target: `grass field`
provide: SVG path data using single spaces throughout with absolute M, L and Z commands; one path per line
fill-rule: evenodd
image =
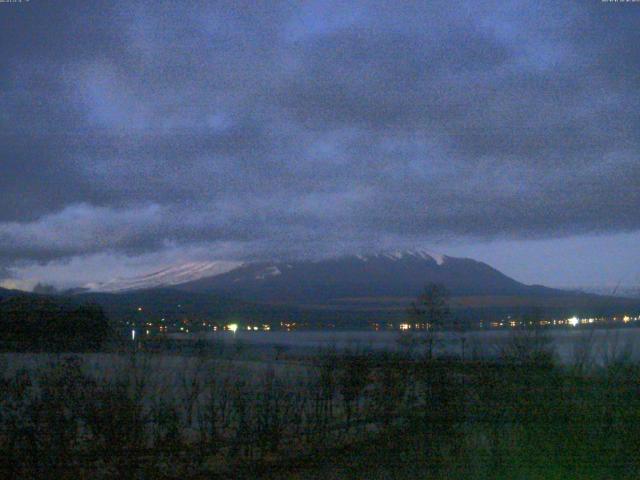
M 550 343 L 521 336 L 505 344 L 498 358 L 430 358 L 422 351 L 400 352 L 329 349 L 312 355 L 255 360 L 241 351 L 218 356 L 204 350 L 187 355 L 137 353 L 57 354 L 4 354 L 0 356 L 1 389 L 0 406 L 0 478 L 45 478 L 87 478 L 145 478 L 400 479 L 428 478 L 439 479 L 574 479 L 637 478 L 640 461 L 640 366 L 624 356 L 610 357 L 606 363 L 589 362 L 585 355 L 566 365 L 557 364 Z

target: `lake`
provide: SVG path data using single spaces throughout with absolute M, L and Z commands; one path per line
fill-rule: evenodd
M 235 333 L 227 332 L 212 332 L 193 334 L 172 334 L 171 337 L 177 339 L 191 339 L 200 338 L 210 341 L 239 343 L 262 348 L 280 346 L 297 352 L 322 348 L 392 350 L 402 349 L 398 341 L 401 334 L 396 331 L 298 331 L 286 332 L 244 331 L 240 330 Z M 562 363 L 572 363 L 576 357 L 588 351 L 591 359 L 600 362 L 625 355 L 634 360 L 640 360 L 640 327 L 603 329 L 577 328 L 544 330 L 542 336 L 548 338 Z M 518 335 L 517 331 L 504 329 L 467 332 L 463 334 L 448 332 L 442 333 L 438 348 L 439 352 L 460 355 L 464 344 L 465 355 L 473 353 L 483 356 L 496 355 Z M 418 341 L 426 334 L 417 332 L 410 334 Z M 527 342 L 534 341 L 533 333 L 532 337 L 523 339 Z

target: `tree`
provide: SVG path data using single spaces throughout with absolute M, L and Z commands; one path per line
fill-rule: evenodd
M 68 351 L 96 350 L 100 348 L 105 340 L 111 335 L 111 328 L 108 319 L 100 306 L 87 304 L 80 305 L 61 298 L 27 295 L 22 295 L 9 298 L 0 302 L 0 341 L 15 348 L 31 350 Z
M 368 357 L 362 352 L 347 353 L 341 357 L 337 375 L 337 382 L 344 404 L 346 416 L 346 424 L 347 430 L 350 428 L 354 410 L 357 412 L 359 398 L 369 382 L 370 364 Z
M 450 296 L 448 291 L 444 285 L 435 283 L 429 283 L 425 287 L 423 292 L 411 306 L 409 312 L 411 323 L 415 325 L 423 325 L 427 331 L 424 342 L 427 347 L 427 355 L 430 360 L 433 356 L 434 347 L 439 333 L 442 329 L 450 316 L 449 300 Z

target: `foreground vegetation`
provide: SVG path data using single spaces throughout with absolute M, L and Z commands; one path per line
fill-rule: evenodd
M 577 357 L 573 366 L 558 367 L 547 344 L 536 336 L 515 336 L 496 359 L 433 358 L 420 348 L 402 352 L 324 351 L 307 358 L 282 358 L 253 363 L 214 356 L 208 348 L 189 356 L 176 357 L 130 352 L 103 358 L 98 366 L 89 355 L 52 355 L 19 366 L 15 356 L 2 356 L 0 388 L 0 478 L 456 478 L 637 478 L 640 465 L 640 367 L 613 355 L 604 366 L 589 363 L 587 355 Z

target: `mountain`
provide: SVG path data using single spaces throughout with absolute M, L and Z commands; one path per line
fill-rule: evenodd
M 148 289 L 115 293 L 93 292 L 80 294 L 76 298 L 80 299 L 85 303 L 94 303 L 102 306 L 108 315 L 113 319 L 133 318 L 141 316 L 152 318 L 160 317 L 177 318 L 184 316 L 205 316 L 209 318 L 223 318 L 236 315 L 263 315 L 272 314 L 273 308 L 269 306 L 256 305 L 252 303 L 208 293 L 206 294 L 181 291 L 170 288 L 154 288 Z
M 634 285 L 609 285 L 607 286 L 589 286 L 571 287 L 575 290 L 587 293 L 591 293 L 601 295 L 606 295 L 630 298 L 640 299 L 640 285 L 632 286 Z
M 421 250 L 387 252 L 368 255 L 355 255 L 319 260 L 240 263 L 225 262 L 193 263 L 165 269 L 149 275 L 103 285 L 113 293 L 93 293 L 82 295 L 104 306 L 110 314 L 118 316 L 133 311 L 136 304 L 153 306 L 157 314 L 179 313 L 176 309 L 179 303 L 184 312 L 220 317 L 236 314 L 251 316 L 282 317 L 320 315 L 342 318 L 346 313 L 378 315 L 381 311 L 402 314 L 428 282 L 444 284 L 452 295 L 451 304 L 456 310 L 494 312 L 501 315 L 538 308 L 560 315 L 584 312 L 600 313 L 633 311 L 638 305 L 638 301 L 524 284 L 505 275 L 487 264 L 472 259 L 452 257 Z
M 386 298 L 391 297 L 412 298 L 419 294 L 424 285 L 431 282 L 444 284 L 454 296 L 520 295 L 535 296 L 561 294 L 566 292 L 539 286 L 528 286 L 513 279 L 484 263 L 469 259 L 438 255 L 425 251 L 396 251 L 371 255 L 358 255 L 315 261 L 307 261 L 245 264 L 225 273 L 188 282 L 176 286 L 179 290 L 202 293 L 212 292 L 260 302 L 314 305 L 312 304 L 343 303 L 358 299 Z
M 320 327 L 327 324 L 339 322 L 342 327 L 359 328 L 366 324 L 368 317 L 359 312 L 348 312 L 331 310 L 321 311 L 307 309 L 286 305 L 273 305 L 250 302 L 210 293 L 196 293 L 177 290 L 173 288 L 156 288 L 116 293 L 88 292 L 73 297 L 82 303 L 96 304 L 102 307 L 111 320 L 118 321 L 146 319 L 155 320 L 164 318 L 169 321 L 188 319 L 193 320 L 211 320 L 223 323 L 234 321 L 241 323 L 245 321 L 262 322 L 277 325 L 281 322 L 297 322 L 304 325 Z

